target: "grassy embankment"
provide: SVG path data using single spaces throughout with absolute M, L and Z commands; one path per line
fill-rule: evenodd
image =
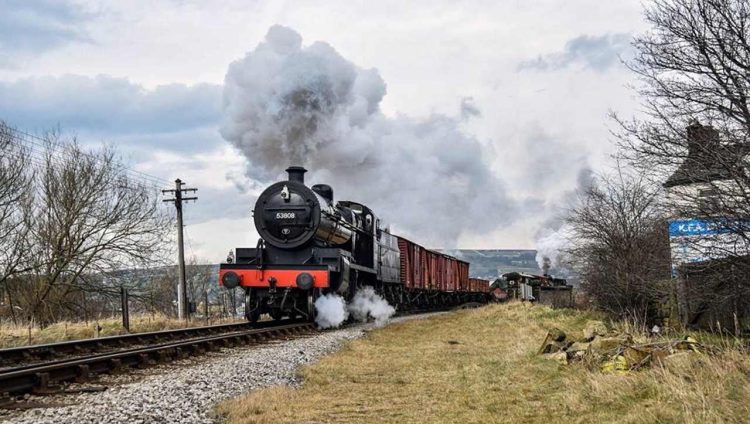
M 92 320 L 88 322 L 59 322 L 43 328 L 36 327 L 18 326 L 8 322 L 3 322 L 0 326 L 0 348 L 22 346 L 32 344 L 41 344 L 69 340 L 83 339 L 95 337 L 97 323 L 101 328 L 99 337 L 118 335 L 127 333 L 122 326 L 121 318 L 115 318 L 107 318 L 96 321 Z M 205 320 L 199 319 L 191 320 L 188 324 L 177 319 L 157 314 L 153 315 L 147 314 L 130 316 L 130 333 L 157 331 L 207 325 Z M 241 320 L 226 319 L 211 319 L 210 324 L 228 323 Z
M 411 423 L 435 422 L 444 423 L 541 422 L 618 422 L 629 423 L 674 422 L 747 422 L 750 412 L 750 358 L 737 349 L 726 348 L 724 353 L 711 357 L 699 354 L 681 369 L 657 367 L 624 374 L 607 374 L 579 363 L 565 366 L 535 354 L 550 327 L 557 327 L 578 338 L 587 320 L 595 317 L 588 313 L 512 303 L 464 311 L 392 325 L 372 332 L 365 338 L 353 341 L 340 351 L 300 370 L 304 382 L 300 389 L 284 386 L 261 390 L 220 404 L 217 409 L 231 423 L 346 423 L 375 422 Z

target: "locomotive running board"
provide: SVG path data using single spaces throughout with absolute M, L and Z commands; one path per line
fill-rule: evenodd
M 374 274 L 376 274 L 376 270 L 372 268 L 362 266 L 352 263 L 348 266 L 352 269 L 369 273 Z

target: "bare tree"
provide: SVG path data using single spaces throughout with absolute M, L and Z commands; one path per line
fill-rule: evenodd
M 175 301 L 177 294 L 177 288 L 175 283 L 178 279 L 178 269 L 174 266 L 166 266 L 153 271 L 150 276 L 146 291 L 138 298 L 147 310 L 172 316 L 176 316 L 177 311 Z M 188 290 L 187 299 L 197 305 L 204 301 L 206 293 L 210 293 L 210 298 L 215 304 L 219 285 L 216 281 L 218 270 L 214 265 L 202 265 L 198 263 L 198 259 L 194 256 L 188 259 L 186 266 L 186 275 Z
M 669 280 L 669 254 L 665 223 L 659 203 L 661 194 L 642 178 L 625 174 L 621 171 L 611 176 L 599 176 L 593 185 L 578 194 L 578 202 L 569 212 L 566 222 L 571 232 L 572 245 L 566 257 L 572 258 L 571 264 L 582 279 L 582 287 L 599 308 L 619 318 L 636 319 L 641 322 L 650 321 L 664 315 L 661 307 L 666 293 L 659 289 L 658 281 Z
M 197 257 L 193 256 L 189 258 L 186 268 L 186 275 L 188 290 L 188 300 L 197 306 L 205 302 L 206 297 L 212 298 L 215 297 L 218 291 L 218 281 L 214 281 L 218 274 L 218 270 L 213 266 L 200 264 L 200 262 L 206 263 L 206 260 L 200 261 Z M 203 311 L 197 311 L 199 314 Z
M 8 282 L 15 276 L 24 272 L 28 271 L 24 253 L 28 247 L 27 238 L 29 227 L 26 222 L 30 208 L 32 197 L 31 189 L 32 169 L 27 151 L 13 138 L 13 130 L 0 120 L 0 299 L 4 300 L 10 316 L 16 321 L 14 298 L 8 290 Z
M 178 279 L 177 270 L 175 266 L 167 266 L 156 269 L 152 269 L 144 285 L 142 290 L 135 299 L 139 301 L 145 311 L 154 314 L 160 314 L 172 317 L 177 317 L 177 307 L 176 303 L 177 295 L 177 288 L 176 283 Z
M 26 273 L 23 284 L 15 288 L 26 304 L 26 317 L 41 323 L 48 323 L 75 310 L 76 304 L 86 292 L 101 299 L 115 299 L 119 294 L 119 284 L 106 284 L 106 276 L 116 270 L 136 268 L 151 265 L 163 250 L 171 225 L 159 206 L 155 190 L 130 178 L 110 147 L 88 152 L 73 140 L 66 143 L 52 136 L 47 143 L 42 166 L 37 172 L 34 189 L 35 200 L 28 228 L 31 245 L 27 256 L 33 267 L 33 273 Z
M 750 292 L 750 285 L 742 278 L 750 269 L 750 152 L 750 39 L 750 0 L 656 0 L 646 8 L 645 17 L 652 27 L 651 31 L 635 39 L 636 57 L 628 64 L 642 82 L 638 90 L 643 104 L 641 116 L 627 121 L 615 116 L 620 125 L 619 137 L 623 155 L 657 182 L 667 186 L 671 218 L 696 218 L 712 224 L 721 235 L 697 238 L 689 242 L 691 249 L 707 259 L 703 263 L 682 265 L 677 285 L 683 321 L 688 324 L 696 324 L 707 311 L 733 310 L 735 324 L 739 315 L 750 316 L 750 305 L 740 305 Z
M 628 65 L 641 79 L 639 91 L 642 101 L 643 116 L 627 121 L 615 115 L 622 131 L 618 133 L 622 153 L 657 183 L 664 183 L 670 175 L 679 178 L 681 183 L 701 184 L 701 189 L 674 193 L 682 199 L 674 204 L 680 214 L 687 216 L 750 216 L 750 174 L 748 166 L 748 138 L 750 134 L 750 107 L 747 102 L 750 91 L 750 0 L 657 0 L 647 7 L 644 18 L 653 26 L 651 31 L 635 39 L 634 44 L 637 54 Z
M 733 141 L 746 141 L 750 127 L 750 110 L 747 103 L 748 90 L 750 86 L 750 44 L 748 40 L 748 25 L 750 21 L 750 6 L 748 0 L 656 0 L 645 10 L 645 18 L 652 26 L 653 30 L 633 40 L 637 55 L 628 65 L 640 78 L 642 83 L 639 90 L 643 103 L 645 119 L 622 123 L 627 131 L 623 140 L 626 146 L 651 164 L 676 166 L 687 158 L 688 146 L 685 129 L 695 120 L 713 125 Z

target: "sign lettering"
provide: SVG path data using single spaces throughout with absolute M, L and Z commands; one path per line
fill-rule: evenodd
M 276 215 L 276 219 L 294 219 L 295 217 L 295 213 L 293 212 L 277 212 Z

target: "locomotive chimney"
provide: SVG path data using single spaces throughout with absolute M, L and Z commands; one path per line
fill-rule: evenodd
M 308 171 L 304 167 L 298 166 L 291 166 L 285 170 L 288 174 L 288 180 L 298 182 L 304 184 L 304 174 Z

